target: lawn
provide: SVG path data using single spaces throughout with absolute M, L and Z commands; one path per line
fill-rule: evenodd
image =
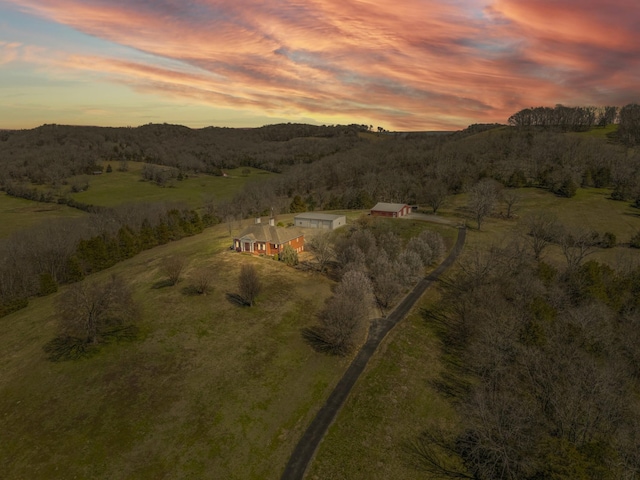
M 6 237 L 18 230 L 30 227 L 39 223 L 50 219 L 61 218 L 78 217 L 86 214 L 82 211 L 63 205 L 36 202 L 20 198 L 11 197 L 3 193 L 0 196 L 0 237 Z
M 86 191 L 70 195 L 74 200 L 85 203 L 102 206 L 115 206 L 123 203 L 168 201 L 183 202 L 193 208 L 200 208 L 206 198 L 213 197 L 217 201 L 229 199 L 247 183 L 260 181 L 269 178 L 274 174 L 261 170 L 245 167 L 227 171 L 228 177 L 222 177 L 203 174 L 180 181 L 174 181 L 172 186 L 162 187 L 147 181 L 142 181 L 141 172 L 144 163 L 138 162 L 128 162 L 129 170 L 125 172 L 120 172 L 115 169 L 110 173 L 105 173 L 89 177 L 90 187 Z M 246 168 L 251 172 L 245 175 L 241 173 Z
M 54 305 L 59 294 L 33 300 L 27 309 L 0 319 L 0 362 L 2 369 L 0 380 L 0 468 L 5 479 L 40 478 L 92 478 L 115 479 L 198 478 L 259 479 L 278 478 L 298 438 L 345 368 L 349 360 L 317 354 L 301 339 L 300 328 L 315 323 L 315 314 L 330 294 L 331 281 L 315 273 L 297 271 L 271 259 L 250 257 L 227 250 L 230 241 L 225 225 L 207 229 L 203 234 L 150 250 L 90 278 L 98 282 L 112 274 L 122 275 L 135 289 L 135 296 L 143 308 L 140 340 L 104 346 L 97 355 L 82 360 L 53 363 L 47 360 L 41 347 L 55 335 Z M 240 264 L 254 263 L 265 286 L 254 308 L 240 307 L 226 300 L 226 293 L 234 293 Z M 164 277 L 159 268 L 163 257 L 179 253 L 190 258 L 184 280 L 175 287 L 162 287 Z M 201 267 L 209 267 L 215 279 L 213 292 L 205 296 L 188 296 L 189 273 Z

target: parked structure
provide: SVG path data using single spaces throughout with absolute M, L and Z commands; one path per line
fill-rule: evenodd
M 406 204 L 390 203 L 378 202 L 371 210 L 371 216 L 396 217 L 402 217 L 411 213 L 411 206 Z
M 346 225 L 346 217 L 343 215 L 338 215 L 310 212 L 309 212 L 299 214 L 294 217 L 294 224 L 296 227 L 309 228 L 315 228 L 333 230 L 342 226 Z
M 236 238 L 234 238 L 234 249 L 239 252 L 246 252 L 258 255 L 268 255 L 272 256 L 280 253 L 286 245 L 290 245 L 296 252 L 300 252 L 304 250 L 304 236 L 298 229 L 292 228 L 275 227 L 273 219 L 270 219 L 269 224 L 263 224 L 258 217 L 255 224 L 247 228 Z

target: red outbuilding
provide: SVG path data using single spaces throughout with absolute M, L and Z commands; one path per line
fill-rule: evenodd
M 404 204 L 392 203 L 388 203 L 378 202 L 371 210 L 371 216 L 395 217 L 402 217 L 407 215 L 411 213 L 411 206 Z

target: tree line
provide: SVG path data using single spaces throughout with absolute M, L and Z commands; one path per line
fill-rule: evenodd
M 151 204 L 138 204 L 110 209 L 103 209 L 84 218 L 52 220 L 18 232 L 0 242 L 0 315 L 4 315 L 27 305 L 29 297 L 48 294 L 56 291 L 58 285 L 77 282 L 87 275 L 107 268 L 144 250 L 201 232 L 207 226 L 219 222 L 216 217 L 206 214 L 202 216 L 196 211 L 179 205 Z

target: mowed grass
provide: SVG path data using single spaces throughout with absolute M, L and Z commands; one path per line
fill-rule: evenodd
M 320 479 L 344 480 L 357 479 L 420 479 L 431 478 L 419 469 L 411 452 L 411 444 L 425 427 L 433 422 L 444 424 L 457 421 L 455 413 L 446 400 L 440 397 L 433 386 L 441 370 L 439 341 L 421 316 L 421 309 L 436 301 L 438 295 L 435 290 L 429 290 L 407 318 L 397 326 L 383 342 L 369 364 L 322 443 L 306 477 L 313 480 Z
M 378 351 L 374 355 L 363 375 L 356 384 L 337 418 L 323 441 L 309 470 L 307 478 L 317 480 L 328 478 L 335 480 L 359 478 L 374 479 L 432 479 L 417 464 L 411 452 L 411 444 L 423 430 L 434 424 L 449 425 L 454 428 L 462 422 L 447 399 L 437 392 L 433 385 L 443 367 L 440 359 L 441 347 L 433 326 L 423 318 L 422 310 L 431 308 L 439 297 L 437 286 L 432 286 L 406 319 L 390 332 Z M 620 242 L 628 242 L 630 235 L 640 228 L 640 211 L 629 206 L 629 202 L 616 202 L 608 198 L 610 191 L 603 189 L 578 189 L 577 195 L 570 199 L 561 198 L 541 189 L 520 189 L 521 201 L 516 218 L 508 220 L 495 216 L 486 219 L 481 231 L 475 230 L 475 223 L 466 210 L 467 195 L 453 196 L 439 215 L 468 222 L 466 246 L 461 259 L 492 246 L 505 246 L 510 239 L 522 232 L 521 219 L 535 211 L 551 211 L 567 226 L 594 229 L 601 233 L 609 231 L 615 234 Z M 587 258 L 606 262 L 616 266 L 635 264 L 640 266 L 640 251 L 623 245 L 610 249 L 597 249 L 595 253 Z M 562 268 L 566 265 L 558 246 L 551 246 L 544 254 L 544 259 Z M 449 247 L 455 238 L 449 235 L 446 239 Z
M 69 195 L 75 200 L 89 204 L 103 206 L 116 206 L 124 203 L 141 202 L 183 202 L 193 208 L 200 208 L 206 198 L 213 197 L 217 201 L 229 199 L 247 183 L 256 182 L 269 178 L 274 174 L 261 170 L 246 167 L 225 171 L 228 177 L 222 177 L 202 174 L 196 177 L 190 177 L 181 181 L 174 180 L 171 186 L 163 187 L 147 181 L 142 181 L 141 173 L 144 163 L 138 162 L 129 162 L 127 172 L 117 171 L 118 164 L 112 164 L 113 172 L 89 176 L 89 188 L 85 191 Z M 250 173 L 245 175 L 241 172 L 246 168 L 250 169 Z
M 0 196 L 0 237 L 6 237 L 18 230 L 30 227 L 49 219 L 78 217 L 86 214 L 82 211 L 63 205 L 36 202 L 20 198 L 11 197 L 3 193 Z
M 41 347 L 56 335 L 54 305 L 60 294 L 33 300 L 28 308 L 0 320 L 0 365 L 0 470 L 3 478 L 181 479 L 190 478 L 262 479 L 278 478 L 298 438 L 343 372 L 349 360 L 317 354 L 301 338 L 300 329 L 316 322 L 315 314 L 330 295 L 331 281 L 315 273 L 298 271 L 266 258 L 255 258 L 227 250 L 230 240 L 225 226 L 217 226 L 200 235 L 153 249 L 89 278 L 98 282 L 113 274 L 121 275 L 135 288 L 135 296 L 143 310 L 140 340 L 104 346 L 93 358 L 57 363 L 48 362 Z M 225 294 L 234 293 L 241 264 L 255 264 L 265 287 L 253 308 L 240 307 L 228 301 Z M 159 269 L 163 257 L 179 253 L 190 258 L 184 280 L 174 287 L 158 288 L 165 278 Z M 187 296 L 190 272 L 203 267 L 209 268 L 215 277 L 213 292 L 204 296 Z

